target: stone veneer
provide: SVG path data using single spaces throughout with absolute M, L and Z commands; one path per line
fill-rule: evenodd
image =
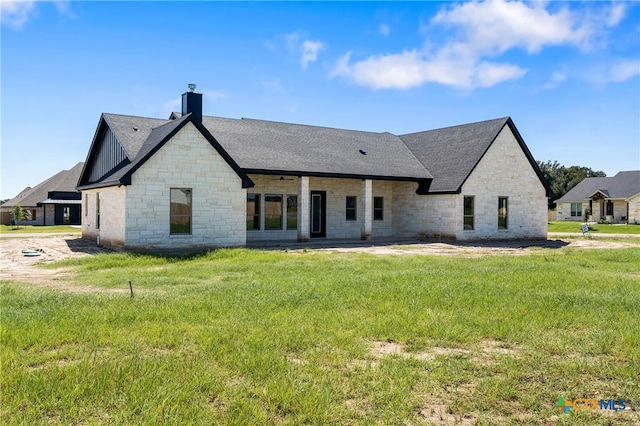
M 177 249 L 210 248 L 226 246 L 241 246 L 246 244 L 245 221 L 246 191 L 242 187 L 241 179 L 193 125 L 189 123 L 133 173 L 131 186 L 101 188 L 83 191 L 83 197 L 88 196 L 87 218 L 83 216 L 83 236 L 90 239 L 99 236 L 101 244 L 113 246 L 123 246 L 128 249 Z M 192 228 L 190 234 L 170 235 L 170 192 L 172 188 L 192 189 Z M 96 207 L 95 203 L 96 193 L 100 193 L 101 222 L 99 231 L 95 226 Z
M 394 237 L 419 237 L 465 240 L 480 239 L 547 238 L 547 199 L 544 187 L 509 128 L 505 127 L 501 132 L 463 185 L 461 194 L 443 194 L 421 195 L 415 194 L 415 184 L 403 183 L 394 183 Z M 474 219 L 475 223 L 474 230 L 468 231 L 463 230 L 463 204 L 464 196 L 474 196 L 475 206 Z M 508 229 L 498 229 L 498 197 L 508 197 Z

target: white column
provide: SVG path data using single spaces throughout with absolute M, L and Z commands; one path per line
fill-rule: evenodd
M 361 235 L 361 240 L 370 240 L 372 235 L 373 215 L 373 203 L 372 180 L 366 179 L 361 181 L 361 190 L 360 195 L 362 210 Z
M 298 179 L 298 208 L 297 212 L 298 240 L 300 242 L 305 242 L 309 240 L 310 224 L 310 185 L 308 176 L 300 176 Z

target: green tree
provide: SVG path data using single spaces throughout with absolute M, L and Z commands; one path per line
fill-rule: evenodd
M 538 165 L 544 178 L 548 184 L 552 193 L 549 199 L 549 209 L 555 208 L 555 201 L 561 197 L 583 180 L 588 177 L 607 177 L 603 171 L 595 171 L 590 168 L 582 166 L 574 166 L 566 167 L 557 161 L 549 161 L 545 162 L 537 161 Z
M 19 203 L 14 206 L 14 207 L 12 212 L 15 225 L 19 228 L 20 221 L 23 221 L 25 218 L 25 213 Z

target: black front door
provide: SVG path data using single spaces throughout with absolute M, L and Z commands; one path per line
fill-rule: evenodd
M 326 191 L 311 191 L 310 237 L 313 238 L 322 237 L 326 237 Z

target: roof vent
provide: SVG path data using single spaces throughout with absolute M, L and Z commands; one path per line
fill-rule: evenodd
M 368 152 L 366 150 L 362 149 L 360 149 L 359 152 L 363 155 L 367 155 Z

